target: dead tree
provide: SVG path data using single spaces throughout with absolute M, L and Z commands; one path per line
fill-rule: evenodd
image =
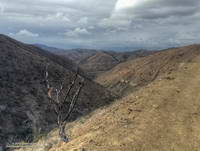
M 76 73 L 73 80 L 70 83 L 67 88 L 64 88 L 64 79 L 62 82 L 59 86 L 59 88 L 56 87 L 51 85 L 49 79 L 48 67 L 46 67 L 45 78 L 47 90 L 47 95 L 50 102 L 57 117 L 57 123 L 59 130 L 59 136 L 61 140 L 61 141 L 68 142 L 68 138 L 65 133 L 65 128 L 66 122 L 69 118 L 74 108 L 82 88 L 83 88 L 84 84 L 84 80 L 82 78 L 82 81 L 78 83 L 78 87 L 73 95 L 71 96 L 72 89 L 75 88 L 75 84 L 77 80 L 78 76 L 78 70 Z

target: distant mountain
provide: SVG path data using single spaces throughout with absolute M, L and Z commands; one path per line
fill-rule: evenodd
M 3 35 L 0 35 L 0 99 L 0 144 L 4 142 L 14 141 L 32 140 L 34 136 L 36 136 L 48 131 L 55 127 L 56 116 L 50 106 L 47 98 L 46 89 L 44 85 L 44 74 L 46 65 L 49 64 L 49 71 L 50 81 L 57 85 L 61 82 L 60 79 L 66 78 L 65 85 L 65 91 L 70 81 L 73 79 L 76 68 L 72 62 L 65 58 L 50 53 L 32 45 L 27 45 Z M 83 77 L 85 80 L 85 85 L 77 104 L 77 107 L 71 117 L 71 121 L 75 119 L 79 116 L 87 114 L 97 108 L 107 104 L 114 100 L 114 96 L 108 91 L 100 85 L 93 82 L 83 75 L 79 75 L 78 81 Z
M 112 51 L 99 50 L 89 49 L 75 49 L 65 50 L 49 47 L 42 45 L 38 45 L 39 47 L 52 52 L 67 59 L 68 60 L 70 60 L 75 63 L 84 71 L 86 75 L 92 79 L 101 74 L 111 69 L 120 63 L 124 62 L 128 60 L 133 60 L 139 57 L 142 57 L 147 56 L 154 53 L 154 51 L 141 50 L 133 51 L 122 52 Z
M 41 44 L 33 44 L 36 46 L 40 48 L 48 51 L 53 52 L 63 51 L 64 49 L 57 48 L 53 47 L 51 47 Z

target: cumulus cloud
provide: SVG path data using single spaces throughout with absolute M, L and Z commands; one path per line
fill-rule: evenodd
M 18 31 L 20 32 L 14 33 L 9 33 L 10 36 L 19 37 L 17 36 L 24 37 L 37 37 L 40 35 L 36 33 L 33 33 L 25 29 L 22 30 Z
M 70 20 L 65 14 L 61 12 L 57 12 L 56 14 L 51 15 L 47 15 L 44 19 L 47 21 L 52 21 L 65 22 L 70 22 Z
M 90 33 L 87 29 L 83 28 L 75 28 L 75 29 L 71 31 L 67 31 L 65 34 L 65 36 L 69 37 L 73 37 L 84 36 L 90 35 Z

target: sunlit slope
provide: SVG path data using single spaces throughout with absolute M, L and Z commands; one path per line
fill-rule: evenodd
M 189 62 L 198 55 L 200 54 L 200 45 L 192 45 L 190 46 L 182 47 L 159 51 L 158 52 L 148 56 L 136 59 L 137 60 L 129 60 L 125 62 L 118 65 L 111 70 L 107 72 L 102 74 L 96 78 L 96 81 L 101 84 L 110 89 L 118 94 L 125 95 L 126 95 L 151 82 L 158 78 L 161 74 L 169 73 L 176 70 L 179 65 L 180 64 Z

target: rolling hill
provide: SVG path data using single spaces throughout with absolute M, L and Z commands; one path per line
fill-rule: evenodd
M 27 140 L 31 141 L 33 137 L 50 130 L 55 127 L 56 118 L 49 104 L 47 97 L 47 93 L 44 82 L 44 74 L 46 65 L 49 64 L 49 71 L 50 81 L 56 85 L 60 84 L 61 79 L 65 78 L 65 89 L 68 83 L 72 80 L 75 74 L 74 72 L 77 67 L 71 61 L 31 45 L 27 45 L 8 37 L 4 35 L 0 35 L 0 89 L 0 144 L 3 142 L 9 142 Z M 82 92 L 75 111 L 71 117 L 71 121 L 92 111 L 97 108 L 109 103 L 114 100 L 114 96 L 108 91 L 100 85 L 93 82 L 86 77 L 81 72 L 78 81 L 83 78 L 85 79 L 85 85 Z

